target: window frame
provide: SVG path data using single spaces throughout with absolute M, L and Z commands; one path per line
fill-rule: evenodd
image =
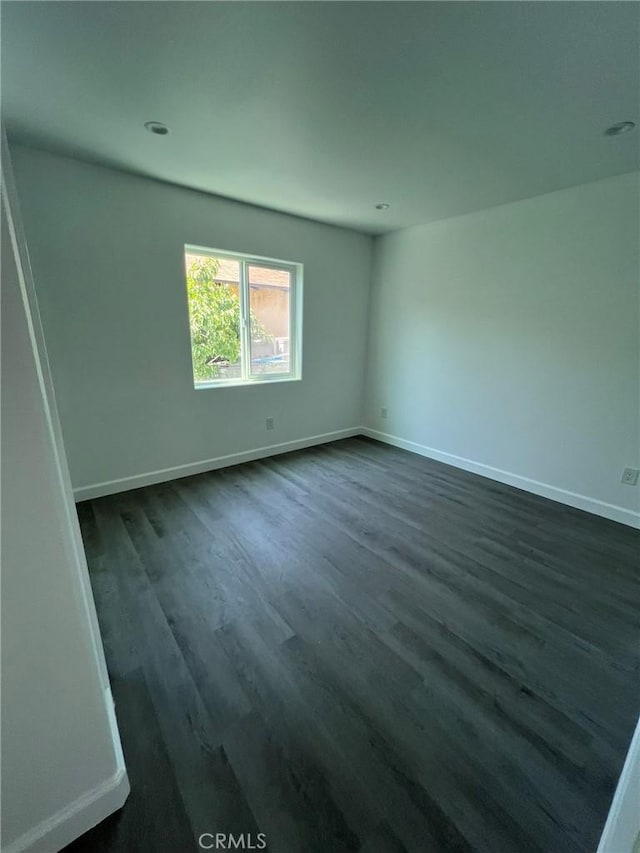
M 184 245 L 183 255 L 191 254 L 234 261 L 239 263 L 240 329 L 240 354 L 242 376 L 240 378 L 197 381 L 195 377 L 190 321 L 190 304 L 187 292 L 187 315 L 189 322 L 189 342 L 191 357 L 191 369 L 194 387 L 196 391 L 214 388 L 253 386 L 265 383 L 300 381 L 302 377 L 302 306 L 303 264 L 207 247 L 188 243 Z M 287 271 L 290 277 L 289 296 L 289 371 L 285 373 L 251 375 L 250 287 L 247 266 L 252 266 Z

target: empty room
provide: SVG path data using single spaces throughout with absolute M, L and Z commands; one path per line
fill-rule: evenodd
M 2 149 L 2 582 L 1 853 L 167 853 L 236 850 L 294 853 L 640 853 L 640 2 L 255 2 L 4 0 L 0 4 Z

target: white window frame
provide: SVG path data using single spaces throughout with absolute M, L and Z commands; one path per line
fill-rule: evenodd
M 241 365 L 242 374 L 241 378 L 196 381 L 193 362 L 191 366 L 195 390 L 243 386 L 253 386 L 264 383 L 299 381 L 302 377 L 302 305 L 303 265 L 299 263 L 221 250 L 185 243 L 184 253 L 225 259 L 239 262 L 240 272 L 240 280 L 239 284 L 241 321 L 240 325 Z M 287 271 L 290 275 L 289 304 L 289 372 L 285 373 L 251 375 L 250 318 L 250 290 L 247 269 L 248 265 Z M 192 354 L 191 334 L 189 327 L 189 342 Z M 187 311 L 190 311 L 189 301 L 187 296 Z

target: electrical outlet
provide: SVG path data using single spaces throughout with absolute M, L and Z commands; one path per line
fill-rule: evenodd
M 629 467 L 624 469 L 621 480 L 621 483 L 634 486 L 638 483 L 639 469 Z
M 382 407 L 380 411 L 381 417 L 382 419 L 386 419 L 387 417 L 388 411 L 386 407 Z
M 266 429 L 269 430 L 273 430 L 274 428 L 274 418 L 272 417 L 267 417 L 266 420 Z

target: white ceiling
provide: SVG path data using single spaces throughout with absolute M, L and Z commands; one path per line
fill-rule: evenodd
M 43 2 L 3 2 L 2 7 L 2 107 L 9 134 L 15 140 L 252 203 L 374 233 L 455 215 L 639 168 L 638 131 L 614 138 L 602 134 L 607 125 L 630 118 L 640 124 L 638 2 Z M 146 120 L 162 121 L 172 128 L 169 137 L 152 136 L 142 128 Z M 376 202 L 390 202 L 389 211 L 375 211 Z

